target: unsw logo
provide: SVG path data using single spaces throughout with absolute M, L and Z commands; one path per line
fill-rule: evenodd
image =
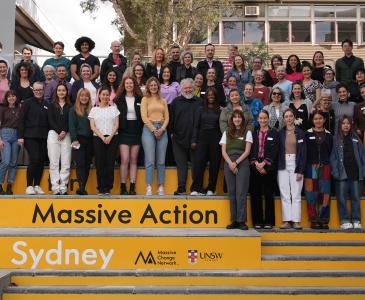
M 188 250 L 188 261 L 190 264 L 194 264 L 198 262 L 198 250 Z
M 148 255 L 145 257 L 142 251 L 140 251 L 135 262 L 135 266 L 139 261 L 141 258 L 144 264 L 151 264 L 156 265 L 156 261 L 151 251 L 149 251 Z

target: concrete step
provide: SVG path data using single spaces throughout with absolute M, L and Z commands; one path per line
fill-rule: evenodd
M 262 255 L 262 260 L 273 261 L 271 260 L 282 261 L 337 261 L 354 261 L 365 262 L 365 255 L 325 255 L 320 254 L 308 255 L 286 254 L 275 254 L 271 255 L 267 254 L 269 255 Z
M 87 285 L 102 286 L 106 285 L 113 286 L 120 286 L 124 285 L 131 286 L 149 285 L 168 286 L 188 285 L 193 286 L 300 286 L 306 286 L 365 287 L 365 271 L 308 271 L 302 270 L 298 271 L 282 270 L 278 271 L 266 270 L 221 270 L 209 271 L 205 270 L 169 271 L 125 270 L 117 270 L 115 271 L 37 271 L 31 272 L 27 271 L 21 272 L 17 271 L 11 272 L 10 286 L 78 286 Z

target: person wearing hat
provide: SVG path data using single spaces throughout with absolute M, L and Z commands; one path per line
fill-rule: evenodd
M 90 53 L 95 47 L 95 42 L 88 37 L 83 36 L 77 39 L 75 43 L 75 49 L 80 53 L 72 58 L 71 62 L 71 66 L 70 68 L 72 77 L 76 80 L 80 80 L 80 69 L 81 65 L 86 64 L 90 65 L 92 69 L 91 81 L 95 80 L 99 76 L 100 70 L 100 60 L 95 56 Z

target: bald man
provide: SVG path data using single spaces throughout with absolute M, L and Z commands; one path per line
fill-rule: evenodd
M 100 75 L 101 82 L 104 83 L 106 79 L 106 74 L 108 70 L 112 69 L 116 71 L 118 83 L 120 82 L 125 71 L 127 67 L 127 59 L 121 54 L 120 53 L 122 49 L 121 43 L 118 41 L 113 41 L 110 46 L 111 52 L 108 56 L 102 63 Z

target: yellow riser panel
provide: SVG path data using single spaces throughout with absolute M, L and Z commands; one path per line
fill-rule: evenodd
M 132 236 L 108 236 L 104 237 L 92 236 L 85 237 L 81 236 L 74 237 L 0 237 L 0 264 L 1 268 L 16 269 L 61 269 L 94 270 L 103 269 L 107 270 L 134 269 L 157 269 L 161 270 L 190 269 L 255 269 L 260 268 L 261 258 L 261 241 L 259 237 L 251 236 L 231 236 L 227 237 L 205 236 L 164 236 L 160 237 Z M 190 263 L 188 258 L 190 250 L 197 250 L 195 263 Z
M 166 169 L 166 176 L 165 193 L 168 195 L 172 195 L 177 187 L 177 177 L 176 168 Z M 26 168 L 20 168 L 17 173 L 13 189 L 15 194 L 24 194 L 26 185 Z M 138 169 L 136 185 L 136 190 L 138 195 L 144 195 L 146 190 L 145 181 L 145 169 Z M 331 202 L 331 217 L 329 226 L 332 228 L 339 228 L 339 221 L 337 207 L 337 202 L 334 198 Z M 96 174 L 95 169 L 91 169 L 87 187 L 89 194 L 97 194 Z M 304 227 L 309 227 L 310 224 L 307 215 L 307 205 L 304 197 L 302 203 L 302 223 Z M 276 199 L 275 204 L 276 226 L 278 226 L 282 223 L 281 216 L 281 206 L 280 199 Z M 112 195 L 119 195 L 119 170 L 115 169 L 114 187 L 112 191 Z M 48 189 L 48 169 L 45 169 L 41 184 L 42 188 L 49 194 L 51 193 Z M 220 170 L 217 186 L 217 193 L 223 196 L 223 172 Z M 365 200 L 361 201 L 362 214 L 362 218 L 365 219 Z M 248 223 L 251 227 L 252 223 L 251 220 L 250 205 L 248 200 Z M 191 179 L 190 170 L 187 183 L 187 192 L 190 192 Z M 73 191 L 69 190 L 69 194 L 74 194 L 78 186 L 75 182 Z M 74 168 L 71 173 L 71 179 L 75 179 L 76 177 Z M 155 195 L 157 191 L 156 182 L 153 187 Z M 205 181 L 206 183 L 208 177 L 206 171 Z
M 202 277 L 198 276 L 188 277 L 136 277 L 124 276 L 119 277 L 91 276 L 87 277 L 61 276 L 57 277 L 35 276 L 12 276 L 11 282 L 19 286 L 82 286 L 89 285 L 100 286 L 104 285 L 113 286 L 134 286 L 138 285 L 171 286 L 188 285 L 195 286 L 199 285 L 202 286 L 309 286 L 360 287 L 365 286 L 365 277 L 324 277 L 263 277 Z
M 316 254 L 320 255 L 321 254 L 356 255 L 361 254 L 365 254 L 365 246 L 262 246 L 262 254 Z
M 365 261 L 262 261 L 261 266 L 262 270 L 365 270 Z
M 195 228 L 206 227 L 224 228 L 230 221 L 229 200 L 222 198 L 204 198 L 200 199 L 192 198 L 188 199 L 168 198 L 168 196 L 162 199 L 156 198 L 152 199 L 132 198 L 125 199 L 117 198 L 96 198 L 91 199 L 79 198 L 48 198 L 37 199 L 37 197 L 18 198 L 0 198 L 0 227 L 126 227 L 191 227 Z M 69 213 L 73 216 L 70 218 L 74 221 L 77 210 L 83 210 L 83 216 L 88 211 L 94 210 L 102 213 L 102 217 L 101 222 L 89 222 L 83 221 L 82 223 L 73 221 L 69 222 Z M 44 215 L 53 206 L 56 219 L 58 213 L 63 211 L 61 219 L 53 223 L 49 221 L 45 223 L 40 221 L 40 213 Z M 336 201 L 332 200 L 332 216 L 330 224 L 330 228 L 339 228 L 338 223 Z M 142 216 L 146 212 L 149 205 L 159 220 L 156 222 L 151 218 L 147 218 L 147 222 L 142 223 Z M 280 226 L 281 214 L 280 200 L 276 200 L 276 224 Z M 303 226 L 308 228 L 309 224 L 306 218 L 306 202 L 302 201 Z M 131 213 L 131 216 L 123 217 L 124 221 L 127 219 L 131 221 L 122 223 L 118 221 L 119 213 L 126 210 Z M 251 225 L 250 201 L 248 201 L 248 223 L 250 227 Z M 177 205 L 179 212 L 179 217 L 176 218 L 174 212 Z M 114 213 L 113 219 L 109 222 L 105 212 L 110 216 Z M 365 215 L 365 201 L 360 201 L 363 207 L 362 211 Z M 168 223 L 162 221 L 160 214 L 166 210 L 163 217 Z M 37 204 L 41 211 L 36 214 L 36 208 Z M 39 217 L 33 223 L 33 215 Z M 184 213 L 187 221 L 184 224 Z M 47 219 L 51 220 L 51 216 Z
M 147 294 L 141 295 L 119 295 L 101 294 L 97 295 L 93 294 L 66 294 L 62 295 L 46 294 L 28 294 L 24 295 L 16 294 L 4 294 L 3 300 L 76 300 L 122 300 L 126 299 L 141 300 L 184 300 L 188 299 L 207 300 L 227 300 L 231 299 L 238 300 L 285 300 L 289 299 L 300 300 L 335 300 L 339 299 L 354 300 L 365 300 L 365 295 L 268 295 L 264 294 L 260 295 L 202 295 L 197 294 L 195 295 L 151 295 Z
M 324 232 L 320 233 L 312 232 L 260 232 L 263 241 L 300 241 L 304 240 L 309 241 L 319 240 L 320 241 L 324 240 L 329 241 L 365 241 L 365 233 L 341 232 Z

